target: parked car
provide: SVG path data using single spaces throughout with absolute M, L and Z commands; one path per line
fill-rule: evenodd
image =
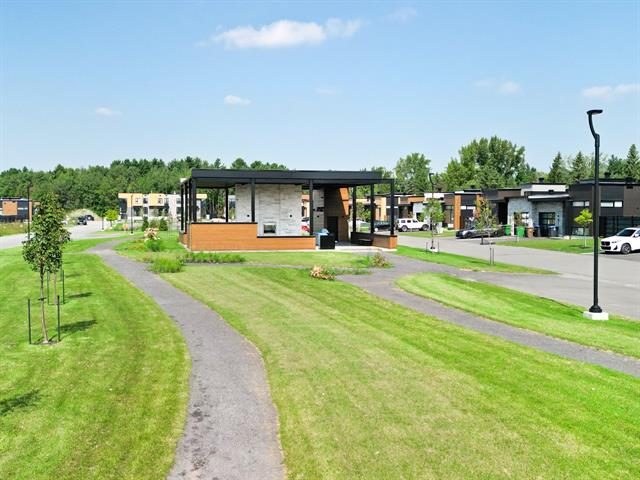
M 87 221 L 94 221 L 95 219 L 93 215 L 89 214 L 88 214 L 84 216 Z
M 502 228 L 497 228 L 489 230 L 487 229 L 478 229 L 475 227 L 471 227 L 466 229 L 462 229 L 456 232 L 456 238 L 466 239 L 471 238 L 478 238 L 491 236 L 492 237 L 502 236 L 503 232 Z
M 413 218 L 402 218 L 397 220 L 396 224 L 396 228 L 400 231 L 405 232 L 412 230 L 428 230 L 429 226 L 425 223 Z
M 601 248 L 605 253 L 618 252 L 616 253 L 628 254 L 635 250 L 640 250 L 640 227 L 635 227 L 631 228 L 626 228 L 616 234 L 616 235 L 604 238 L 601 242 Z
M 77 217 L 76 221 L 77 225 L 87 225 L 87 221 L 85 216 L 79 216 L 81 217 Z
M 390 230 L 390 223 L 391 222 L 387 221 L 376 220 L 374 223 L 374 231 L 386 230 Z

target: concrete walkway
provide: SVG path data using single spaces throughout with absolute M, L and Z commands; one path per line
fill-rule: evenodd
M 177 323 L 186 341 L 192 361 L 188 415 L 184 433 L 177 448 L 175 464 L 168 478 L 173 479 L 268 480 L 285 478 L 285 471 L 278 433 L 279 429 L 277 412 L 271 400 L 264 366 L 258 350 L 208 307 L 179 290 L 146 269 L 146 265 L 116 254 L 112 249 L 120 240 L 99 245 L 88 251 L 100 255 L 104 261 L 159 304 Z
M 502 338 L 509 341 L 572 359 L 618 371 L 640 378 L 640 360 L 622 355 L 599 350 L 531 331 L 486 319 L 452 308 L 419 296 L 408 293 L 396 286 L 395 281 L 400 277 L 422 272 L 433 272 L 453 274 L 465 278 L 472 278 L 487 282 L 486 275 L 497 276 L 495 273 L 488 274 L 481 272 L 466 272 L 443 265 L 433 264 L 397 255 L 387 255 L 395 267 L 386 269 L 375 269 L 371 275 L 341 275 L 340 279 L 364 289 L 373 294 L 425 314 L 486 334 Z M 540 277 L 536 275 L 516 275 L 521 279 Z M 517 276 L 512 274 L 504 274 L 512 278 Z
M 485 274 L 485 281 L 544 297 L 588 308 L 592 303 L 593 278 L 592 273 L 592 255 L 540 250 L 521 247 L 500 246 L 499 242 L 495 247 L 495 259 L 499 262 L 550 270 L 561 274 L 553 276 L 518 276 L 499 274 Z M 599 304 L 609 313 L 640 319 L 640 262 L 635 260 L 638 254 L 634 254 L 633 258 L 609 255 L 600 255 L 599 282 Z M 488 260 L 488 245 L 481 245 L 479 239 L 462 240 L 453 238 L 442 238 L 438 240 L 443 252 L 459 254 Z M 428 238 L 399 235 L 399 244 L 424 249 Z

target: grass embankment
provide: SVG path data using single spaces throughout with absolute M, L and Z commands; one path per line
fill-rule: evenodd
M 431 238 L 431 231 L 422 231 L 404 232 L 398 231 L 398 234 L 404 236 L 409 236 L 422 237 Z M 434 237 L 436 238 L 455 237 L 456 231 L 454 230 L 449 230 L 445 229 L 439 234 L 435 234 Z
M 500 241 L 496 244 L 502 246 L 521 247 L 545 250 L 558 251 L 568 253 L 589 253 L 593 252 L 593 239 L 591 238 L 587 239 L 586 247 L 583 239 L 529 239 L 525 238 L 519 241 Z
M 597 348 L 640 358 L 640 322 L 611 315 L 609 322 L 596 322 L 582 317 L 583 308 L 532 295 L 507 288 L 482 282 L 464 280 L 448 274 L 422 273 L 401 278 L 396 282 L 400 287 L 407 291 L 486 318 Z
M 432 263 L 446 265 L 460 269 L 476 271 L 486 271 L 510 273 L 550 274 L 556 274 L 554 272 L 547 270 L 496 262 L 492 265 L 489 264 L 488 260 L 460 255 L 443 252 L 436 253 L 428 252 L 422 249 L 404 246 L 398 246 L 397 250 L 397 254 L 416 259 Z
M 66 302 L 62 307 L 62 342 L 53 346 L 27 345 L 26 298 L 38 297 L 38 275 L 30 270 L 22 259 L 20 248 L 0 252 L 0 473 L 2 479 L 67 479 L 86 478 L 151 479 L 164 478 L 171 467 L 177 442 L 182 433 L 188 398 L 188 378 L 190 363 L 185 343 L 175 325 L 158 306 L 105 265 L 97 256 L 85 254 L 64 255 Z M 105 239 L 71 241 L 66 252 L 78 252 Z M 34 341 L 40 338 L 38 303 L 31 306 Z M 55 336 L 55 307 L 51 306 L 49 310 L 49 335 Z
M 289 478 L 586 478 L 634 478 L 640 473 L 640 379 L 551 355 L 454 326 L 372 296 L 349 284 L 312 279 L 305 270 L 258 267 L 186 267 L 184 272 L 162 276 L 210 306 L 259 348 L 264 358 L 273 397 L 280 416 L 281 436 Z
M 10 235 L 25 233 L 27 232 L 27 223 L 19 222 L 9 222 L 5 223 L 0 223 L 0 237 Z
M 219 255 L 223 258 L 227 255 L 234 255 L 242 257 L 245 263 L 251 263 L 271 265 L 292 265 L 312 267 L 316 265 L 329 268 L 352 268 L 356 269 L 372 267 L 370 256 L 346 252 L 324 251 L 291 252 L 220 252 Z M 160 232 L 160 239 L 162 243 L 162 250 L 158 252 L 150 252 L 140 240 L 141 236 L 136 236 L 129 242 L 124 242 L 116 247 L 116 251 L 123 255 L 139 261 L 152 262 L 159 257 L 172 259 L 184 257 L 187 253 L 183 246 L 179 243 L 175 232 Z

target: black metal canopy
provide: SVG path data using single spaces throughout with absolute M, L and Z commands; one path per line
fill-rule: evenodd
M 266 184 L 295 184 L 308 185 L 311 181 L 314 187 L 333 186 L 349 187 L 385 183 L 390 183 L 391 179 L 383 179 L 381 173 L 373 171 L 293 170 L 262 170 L 240 169 L 192 169 L 191 179 L 198 188 L 224 188 L 245 183 Z

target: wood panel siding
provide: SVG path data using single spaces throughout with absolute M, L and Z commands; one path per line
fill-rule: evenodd
M 279 236 L 265 236 L 259 237 L 257 233 L 258 227 L 257 223 L 213 223 L 209 224 L 190 224 L 188 228 L 188 239 L 187 246 L 193 251 L 219 251 L 242 250 L 315 250 L 315 238 L 310 236 L 298 236 L 289 237 Z
M 454 195 L 454 210 L 453 214 L 454 218 L 454 229 L 458 231 L 461 227 L 461 196 L 459 195 Z
M 397 235 L 374 234 L 365 232 L 352 232 L 351 243 L 355 244 L 359 244 L 359 239 L 372 239 L 372 246 L 380 248 L 391 249 L 397 249 Z
M 2 212 L 3 216 L 17 216 L 17 202 L 15 201 L 3 201 L 2 204 Z

